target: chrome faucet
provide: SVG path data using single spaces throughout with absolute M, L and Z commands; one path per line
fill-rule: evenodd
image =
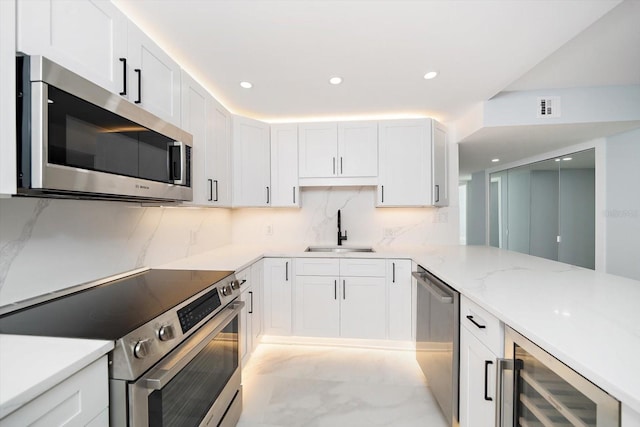
M 338 210 L 337 217 L 337 245 L 340 246 L 342 245 L 342 241 L 348 240 L 347 239 L 347 233 L 346 229 L 343 236 L 341 229 L 341 212 L 342 211 Z

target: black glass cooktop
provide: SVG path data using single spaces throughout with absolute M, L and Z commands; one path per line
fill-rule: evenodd
M 116 340 L 203 290 L 233 273 L 229 271 L 152 270 L 143 272 L 23 309 L 0 317 L 0 333 L 94 339 Z

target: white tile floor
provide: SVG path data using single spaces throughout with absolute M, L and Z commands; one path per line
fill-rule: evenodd
M 446 421 L 440 411 L 411 352 L 387 350 L 293 345 L 261 344 L 254 353 L 242 373 L 244 389 L 243 412 L 237 427 L 291 427 L 295 426 L 320 427 L 396 426 L 446 427 Z

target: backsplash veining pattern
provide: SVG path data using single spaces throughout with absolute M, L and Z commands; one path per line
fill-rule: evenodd
M 0 200 L 0 305 L 14 302 L 144 266 L 157 265 L 187 256 L 204 252 L 231 243 L 230 209 L 218 209 L 143 207 L 134 203 L 18 198 Z

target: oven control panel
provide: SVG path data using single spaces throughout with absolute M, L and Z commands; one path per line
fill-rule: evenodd
M 182 332 L 185 333 L 196 325 L 202 320 L 222 305 L 218 291 L 218 288 L 216 287 L 181 309 L 177 312 L 179 321 L 182 329 Z M 221 288 L 225 288 L 224 284 Z

